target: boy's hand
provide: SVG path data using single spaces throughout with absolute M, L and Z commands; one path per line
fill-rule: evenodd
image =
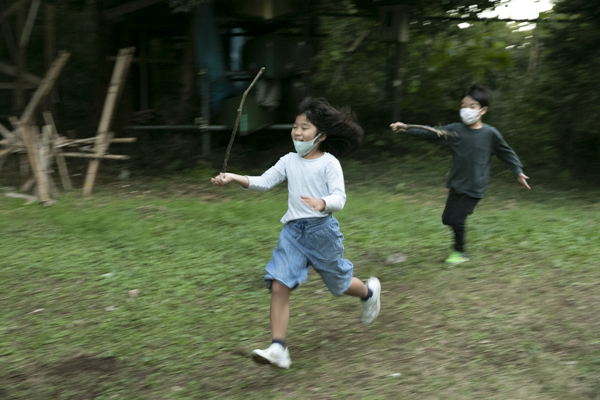
M 305 204 L 313 211 L 322 211 L 325 209 L 326 205 L 324 200 L 322 199 L 309 197 L 305 196 L 301 196 L 302 199 Z
M 527 182 L 527 180 L 530 178 L 528 177 L 522 173 L 520 173 L 517 177 L 518 182 L 524 186 L 528 189 L 531 189 Z
M 402 132 L 406 131 L 407 127 L 407 125 L 403 123 L 399 122 L 394 123 L 390 124 L 390 128 L 394 131 L 396 132 L 398 131 Z
M 232 174 L 228 173 L 220 173 L 217 177 L 213 178 L 211 178 L 211 183 L 212 183 L 219 186 L 224 186 L 228 184 L 233 181 L 233 179 Z

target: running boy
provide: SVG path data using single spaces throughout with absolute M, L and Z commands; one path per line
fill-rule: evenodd
M 256 349 L 252 353 L 253 360 L 262 364 L 271 364 L 286 369 L 290 367 L 291 361 L 285 342 L 289 316 L 289 300 L 291 291 L 306 281 L 308 270 L 311 265 L 320 275 L 327 287 L 334 296 L 344 294 L 361 298 L 363 324 L 369 325 L 377 316 L 380 309 L 380 284 L 378 278 L 372 277 L 365 283 L 353 276 L 353 264 L 343 257 L 343 236 L 340 231 L 338 222 L 331 214 L 344 208 L 346 197 L 342 168 L 336 156 L 343 156 L 359 145 L 364 135 L 362 128 L 353 120 L 349 112 L 337 110 L 326 103 L 312 98 L 307 98 L 298 106 L 297 115 L 291 134 L 296 152 L 287 154 L 261 176 L 251 177 L 222 172 L 210 181 L 214 184 L 224 186 L 233 182 L 243 187 L 265 192 L 287 179 L 288 183 L 288 210 L 281 220 L 284 225 L 276 247 L 266 268 L 265 282 L 271 293 L 270 319 L 271 323 L 272 344 L 265 350 Z
M 446 131 L 457 133 L 457 137 L 440 137 L 435 133 L 420 129 L 407 129 L 406 123 L 396 122 L 389 126 L 395 131 L 401 131 L 416 136 L 432 140 L 442 145 L 450 147 L 453 157 L 452 167 L 447 182 L 449 192 L 445 208 L 442 217 L 443 224 L 451 227 L 454 233 L 454 250 L 445 261 L 455 265 L 469 260 L 465 252 L 465 225 L 466 219 L 474 210 L 479 200 L 483 197 L 489 177 L 489 167 L 492 152 L 509 167 L 513 172 L 519 182 L 528 189 L 527 176 L 523 174 L 522 166 L 516 154 L 508 145 L 500 133 L 493 127 L 483 123 L 481 118 L 488 111 L 490 104 L 490 92 L 485 88 L 475 84 L 466 88 L 461 101 L 460 117 L 464 123 L 455 123 L 438 128 Z

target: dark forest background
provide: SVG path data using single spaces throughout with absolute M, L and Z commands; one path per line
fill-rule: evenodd
M 402 46 L 400 72 L 402 82 L 400 116 L 403 122 L 436 125 L 457 121 L 460 96 L 464 87 L 473 82 L 483 83 L 492 90 L 494 97 L 485 121 L 499 129 L 524 162 L 526 167 L 595 180 L 600 170 L 600 130 L 597 118 L 600 113 L 600 4 L 595 0 L 558 0 L 553 10 L 540 16 L 533 29 L 523 28 L 533 22 L 477 21 L 477 14 L 497 3 L 486 1 L 443 1 L 406 1 L 410 11 L 410 40 Z M 71 51 L 72 57 L 58 80 L 54 106 L 57 125 L 61 134 L 71 131 L 81 138 L 95 134 L 113 63 L 108 58 L 120 48 L 140 40 L 130 25 L 148 19 L 148 23 L 161 20 L 169 30 L 162 38 L 149 38 L 147 53 L 154 58 L 178 62 L 149 65 L 153 93 L 149 93 L 149 104 L 142 105 L 137 98 L 140 67 L 134 62 L 115 122 L 117 136 L 132 136 L 122 128 L 134 124 L 193 124 L 200 111 L 200 99 L 197 93 L 188 26 L 194 1 L 172 1 L 151 9 L 151 14 L 140 14 L 135 21 L 125 18 L 107 21 L 102 12 L 126 2 L 105 0 L 56 1 L 56 49 Z M 393 106 L 391 71 L 394 67 L 395 44 L 381 40 L 380 19 L 369 0 L 337 1 L 321 0 L 310 3 L 310 15 L 317 23 L 316 53 L 308 75 L 310 94 L 325 97 L 334 105 L 351 105 L 367 132 L 366 142 L 358 157 L 394 158 L 422 154 L 434 156 L 438 150 L 423 143 L 392 134 L 386 127 L 392 122 Z M 192 166 L 199 161 L 199 135 L 164 131 L 140 137 L 140 142 L 127 148 L 133 157 L 130 165 L 141 169 L 176 165 L 174 169 Z M 40 76 L 44 75 L 44 30 L 41 14 L 33 30 L 28 51 L 27 70 Z M 249 153 L 265 150 L 265 144 L 287 143 L 288 132 L 254 133 L 238 143 Z M 18 114 L 9 90 L 0 91 L 1 118 Z M 229 134 L 213 134 L 213 147 L 216 151 L 227 142 Z M 10 59 L 6 46 L 1 46 L 0 59 Z M 461 20 L 471 25 L 461 30 Z

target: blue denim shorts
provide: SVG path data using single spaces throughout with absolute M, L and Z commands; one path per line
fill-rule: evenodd
M 340 231 L 338 221 L 331 214 L 326 217 L 291 221 L 284 225 L 278 240 L 277 246 L 273 251 L 272 257 L 266 267 L 265 283 L 271 290 L 272 280 L 276 280 L 289 288 L 293 289 L 307 280 L 308 271 L 311 265 L 319 273 L 325 284 L 333 295 L 340 295 L 347 291 L 350 286 L 353 270 L 353 264 L 348 260 L 343 258 L 344 246 L 342 245 L 343 237 Z

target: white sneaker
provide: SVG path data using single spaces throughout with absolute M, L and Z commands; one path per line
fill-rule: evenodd
M 365 325 L 369 325 L 375 320 L 379 313 L 380 309 L 380 300 L 381 286 L 379 280 L 375 277 L 370 277 L 366 284 L 366 285 L 373 293 L 372 297 L 365 301 L 361 301 L 362 311 L 362 321 Z
M 252 351 L 251 355 L 253 360 L 257 363 L 262 364 L 272 364 L 280 368 L 289 369 L 292 362 L 289 353 L 288 348 L 284 348 L 281 344 L 277 343 L 272 343 L 268 349 L 264 350 L 257 349 Z

